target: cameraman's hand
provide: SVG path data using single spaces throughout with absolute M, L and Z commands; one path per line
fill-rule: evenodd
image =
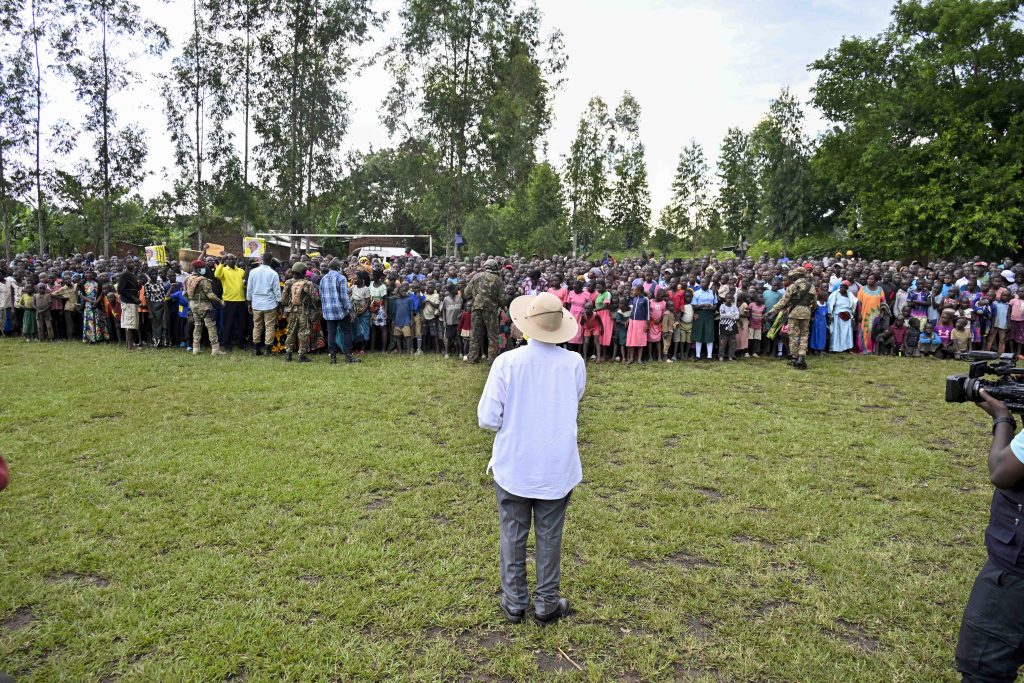
M 1008 417 L 1012 415 L 1004 403 L 994 398 L 983 388 L 979 393 L 984 402 L 978 403 L 979 407 L 994 418 L 1001 417 Z

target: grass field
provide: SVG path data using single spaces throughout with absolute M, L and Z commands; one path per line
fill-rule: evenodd
M 476 427 L 475 408 L 487 369 L 431 358 L 370 358 L 358 367 L 292 364 L 240 355 L 223 357 L 2 341 L 0 345 L 0 447 L 12 466 L 12 485 L 0 498 L 0 669 L 26 681 L 433 680 L 953 681 L 953 650 L 962 607 L 984 554 L 982 534 L 990 491 L 987 479 L 988 418 L 974 407 L 943 404 L 943 376 L 962 368 L 951 362 L 841 357 L 815 360 L 806 374 L 770 361 L 718 365 L 592 366 L 579 429 L 585 478 L 569 508 L 564 549 L 563 591 L 578 611 L 554 628 L 505 624 L 498 613 L 497 519 L 492 485 L 485 471 L 491 438 Z

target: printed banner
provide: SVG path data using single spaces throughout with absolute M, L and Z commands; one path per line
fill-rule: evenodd
M 155 245 L 145 247 L 145 252 L 147 265 L 151 267 L 166 265 L 168 262 L 167 254 L 165 245 Z
M 249 258 L 261 257 L 264 255 L 266 247 L 266 241 L 264 238 L 250 237 L 246 237 L 243 242 L 244 250 L 244 257 Z

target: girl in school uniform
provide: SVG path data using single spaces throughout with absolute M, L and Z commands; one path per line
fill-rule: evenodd
M 632 297 L 630 301 L 630 318 L 627 333 L 626 345 L 627 349 L 627 357 L 626 364 L 637 363 L 641 361 L 642 350 L 647 346 L 650 316 L 650 303 L 639 285 L 632 288 Z
M 605 280 L 598 280 L 596 284 L 596 296 L 594 300 L 595 312 L 601 320 L 602 326 L 602 333 L 599 342 L 602 352 L 607 352 L 612 342 L 612 337 L 614 332 L 613 325 L 611 307 L 612 309 L 612 298 L 611 293 L 607 291 Z

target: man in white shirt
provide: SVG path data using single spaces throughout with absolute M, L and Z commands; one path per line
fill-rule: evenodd
M 571 491 L 583 478 L 577 442 L 577 405 L 584 392 L 586 379 L 585 365 L 580 355 L 555 346 L 574 337 L 579 325 L 555 296 L 545 291 L 537 296 L 519 296 L 510 306 L 511 319 L 527 338 L 529 344 L 498 356 L 493 363 L 478 408 L 479 427 L 497 432 L 487 471 L 493 471 L 500 521 L 500 570 L 503 593 L 500 604 L 506 618 L 513 623 L 522 622 L 529 604 L 526 576 L 526 546 L 532 519 L 536 536 L 536 589 L 534 595 L 534 620 L 545 626 L 569 614 L 569 602 L 559 594 L 562 529 Z

